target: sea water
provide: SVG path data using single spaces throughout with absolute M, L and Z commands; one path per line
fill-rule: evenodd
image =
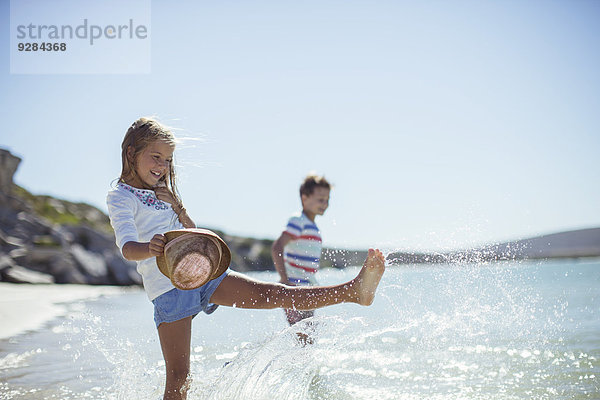
M 389 266 L 371 308 L 348 304 L 318 310 L 314 318 L 289 328 L 281 310 L 244 310 L 221 307 L 211 316 L 202 314 L 194 318 L 191 357 L 192 381 L 188 399 L 524 399 L 600 399 L 600 260 L 554 262 L 513 262 L 474 264 Z M 143 291 L 125 290 L 121 294 L 68 305 L 68 316 L 51 321 L 42 329 L 0 341 L 0 399 L 162 399 L 164 380 L 164 363 L 152 317 L 152 308 Z M 344 282 L 357 274 L 357 268 L 320 271 L 321 284 Z M 298 330 L 306 331 L 315 342 L 302 347 L 295 338 Z M 275 273 L 252 273 L 259 279 L 277 281 Z

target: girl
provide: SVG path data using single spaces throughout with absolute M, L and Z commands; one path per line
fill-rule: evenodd
M 219 305 L 261 309 L 280 308 L 302 310 L 309 310 L 346 302 L 352 302 L 363 305 L 370 305 L 385 268 L 383 254 L 378 250 L 370 249 L 363 267 L 355 279 L 343 284 L 325 287 L 293 287 L 278 283 L 261 282 L 229 270 L 219 277 L 194 290 L 178 290 L 158 269 L 155 257 L 162 254 L 166 239 L 163 233 L 175 229 L 196 227 L 186 210 L 176 188 L 173 161 L 175 138 L 169 130 L 155 120 L 141 117 L 130 126 L 122 143 L 122 172 L 116 187 L 108 193 L 107 200 L 110 219 L 116 236 L 116 241 L 125 259 L 137 261 L 137 270 L 142 276 L 145 291 L 154 305 L 154 315 L 166 368 L 166 381 L 164 399 L 186 399 L 190 361 L 191 320 L 200 310 L 210 315 Z

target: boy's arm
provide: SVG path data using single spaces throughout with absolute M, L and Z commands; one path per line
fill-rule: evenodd
M 285 269 L 283 257 L 283 250 L 285 246 L 289 241 L 293 240 L 293 236 L 287 232 L 284 231 L 277 240 L 273 243 L 271 251 L 272 258 L 276 269 L 280 276 L 280 282 L 285 284 L 289 284 L 287 273 Z

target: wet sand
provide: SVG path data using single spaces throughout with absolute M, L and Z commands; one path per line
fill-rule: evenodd
M 0 339 L 5 339 L 27 331 L 38 329 L 45 323 L 57 317 L 65 315 L 66 311 L 64 304 L 79 300 L 92 299 L 102 295 L 120 294 L 125 289 L 120 287 L 102 286 L 74 285 L 67 284 L 63 285 L 52 284 L 44 285 L 0 283 Z

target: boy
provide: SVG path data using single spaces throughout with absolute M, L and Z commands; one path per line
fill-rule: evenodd
M 289 285 L 317 285 L 315 275 L 319 267 L 322 244 L 320 232 L 315 222 L 315 216 L 324 214 L 329 204 L 331 184 L 322 176 L 309 174 L 304 180 L 300 187 L 300 194 L 302 206 L 302 214 L 291 216 L 285 229 L 277 240 L 273 244 L 271 253 L 275 267 L 279 274 L 281 283 Z M 302 320 L 313 316 L 315 311 L 299 311 L 291 309 L 285 309 L 287 320 L 292 325 Z M 306 341 L 305 335 L 299 334 Z

